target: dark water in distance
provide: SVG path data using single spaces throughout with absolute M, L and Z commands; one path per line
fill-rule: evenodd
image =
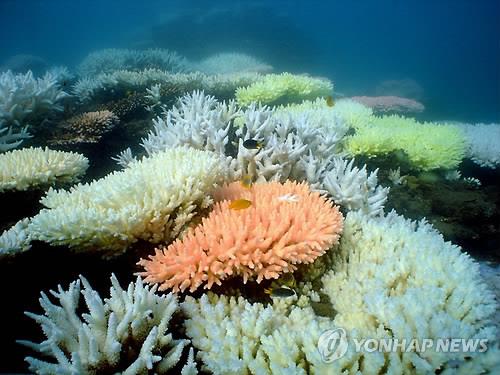
M 1 0 L 0 5 L 0 64 L 15 54 L 38 55 L 53 64 L 63 64 L 73 67 L 90 51 L 109 47 L 132 48 L 160 47 L 173 49 L 193 59 L 224 51 L 246 52 L 273 64 L 277 71 L 305 72 L 329 77 L 336 85 L 336 90 L 348 95 L 368 95 L 397 93 L 420 99 L 427 107 L 425 117 L 436 120 L 441 119 L 475 122 L 500 122 L 500 0 L 432 0 L 256 1 L 215 1 L 121 0 L 109 1 L 57 0 L 33 1 Z

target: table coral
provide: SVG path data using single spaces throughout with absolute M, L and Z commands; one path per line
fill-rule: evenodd
M 296 75 L 288 73 L 270 74 L 263 77 L 262 79 L 247 87 L 241 87 L 236 90 L 236 99 L 239 105 L 243 106 L 247 106 L 254 102 L 271 105 L 280 104 L 284 104 L 288 102 L 298 102 L 308 99 L 315 99 L 318 97 L 331 95 L 333 90 L 333 85 L 328 79 L 315 78 L 304 75 Z
M 48 242 L 54 245 L 67 245 L 77 250 L 99 250 L 102 254 L 116 255 L 123 251 L 130 245 L 140 239 L 154 243 L 170 240 L 176 237 L 200 208 L 207 208 L 211 202 L 210 192 L 224 180 L 226 171 L 225 163 L 215 154 L 181 147 L 158 153 L 148 158 L 132 162 L 125 170 L 112 173 L 103 178 L 90 183 L 77 185 L 69 190 L 50 190 L 41 202 L 47 207 L 32 219 L 28 227 L 34 239 Z
M 82 155 L 72 152 L 67 152 L 51 150 L 47 148 L 24 148 L 26 149 L 14 150 L 0 154 L 0 193 L 7 190 L 26 190 L 41 187 L 46 187 L 56 183 L 70 183 L 77 182 L 80 176 L 84 174 L 88 167 L 88 159 Z
M 238 183 L 234 183 L 219 190 L 215 196 L 220 200 L 208 217 L 202 220 L 202 224 L 189 231 L 182 239 L 178 239 L 169 246 L 156 249 L 155 254 L 138 262 L 146 269 L 139 274 L 145 277 L 145 281 L 151 283 L 161 283 L 160 290 L 171 288 L 176 292 L 188 290 L 193 291 L 203 284 L 206 289 L 210 289 L 214 283 L 220 285 L 223 280 L 233 275 L 242 276 L 245 283 L 249 278 L 255 278 L 258 283 L 265 279 L 278 278 L 280 274 L 294 271 L 298 263 L 311 263 L 337 242 L 342 229 L 343 217 L 336 206 L 316 192 L 311 192 L 307 184 L 299 184 L 292 182 L 281 183 L 274 182 L 263 184 L 256 184 L 247 190 Z M 242 198 L 251 201 L 251 206 L 243 210 L 233 210 L 229 208 L 231 200 Z

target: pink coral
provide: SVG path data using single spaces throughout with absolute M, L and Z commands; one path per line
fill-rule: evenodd
M 144 267 L 146 271 L 138 273 L 149 283 L 160 283 L 160 290 L 171 288 L 176 292 L 188 289 L 192 292 L 204 283 L 205 289 L 210 289 L 214 283 L 220 285 L 222 280 L 235 275 L 242 276 L 245 283 L 249 278 L 255 278 L 258 283 L 265 279 L 278 278 L 281 273 L 291 272 L 296 269 L 296 264 L 312 262 L 337 243 L 343 227 L 343 217 L 336 206 L 316 192 L 311 192 L 307 184 L 270 182 L 272 183 L 256 184 L 247 189 L 236 182 L 219 190 L 216 195 L 217 202 L 213 210 L 197 227 L 190 229 L 182 239 L 178 239 L 167 247 L 159 248 L 148 259 L 142 259 L 137 263 Z M 232 199 L 248 199 L 253 204 L 248 208 L 237 211 L 229 208 Z
M 413 112 L 422 112 L 425 108 L 423 104 L 415 100 L 396 96 L 377 96 L 373 97 L 367 96 L 355 96 L 350 98 L 352 100 L 371 108 L 376 112 L 396 112 L 400 113 Z

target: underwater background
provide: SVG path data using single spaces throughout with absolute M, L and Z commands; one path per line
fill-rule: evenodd
M 39 55 L 49 64 L 74 66 L 91 51 L 106 48 L 168 48 L 191 58 L 201 58 L 225 50 L 249 53 L 287 71 L 324 76 L 334 79 L 339 91 L 348 95 L 372 95 L 384 93 L 383 81 L 401 81 L 401 87 L 389 87 L 384 90 L 402 91 L 426 102 L 428 118 L 475 122 L 500 122 L 500 65 L 499 24 L 500 4 L 494 0 L 386 1 L 367 0 L 353 1 L 150 1 L 12 1 L 7 0 L 0 3 L 2 45 L 0 59 L 5 60 L 17 54 Z
M 346 1 L 49 1 L 0 1 L 0 7 L 0 245 L 0 327 L 1 337 L 0 373 L 56 373 L 56 368 L 26 357 L 57 363 L 62 355 L 72 360 L 57 369 L 75 373 L 133 373 L 184 373 L 336 373 L 344 368 L 363 373 L 456 373 L 495 373 L 500 370 L 498 342 L 500 279 L 500 2 L 491 0 L 422 1 L 372 0 Z M 264 220 L 275 208 L 308 200 L 296 211 L 279 211 L 297 227 L 281 228 L 287 220 L 270 215 L 282 232 L 316 234 L 290 240 L 306 253 L 258 272 L 260 262 L 207 275 L 190 263 L 201 257 L 184 235 L 194 227 L 221 231 L 221 239 L 239 232 L 237 216 L 253 213 Z M 415 358 L 401 354 L 401 365 L 387 356 L 373 361 L 357 353 L 334 364 L 322 362 L 316 347 L 320 333 L 336 325 L 370 334 L 377 333 L 376 320 L 396 337 L 422 324 L 428 337 L 488 337 L 489 353 Z M 71 349 L 81 344 L 79 355 L 92 358 L 70 318 L 90 312 L 101 319 L 93 334 L 101 339 L 110 323 L 110 311 L 131 325 L 121 338 L 121 356 L 106 346 L 99 350 L 110 357 L 83 372 Z M 148 335 L 141 331 L 166 323 L 175 340 L 158 337 L 149 353 L 139 351 Z M 39 300 L 42 290 L 56 306 L 58 284 L 71 298 L 74 315 Z M 89 295 L 74 293 L 79 275 L 83 275 L 103 300 L 103 311 Z M 93 222 L 78 211 L 97 202 L 109 204 L 108 211 Z M 148 291 L 136 278 L 139 271 L 150 285 L 164 285 L 164 292 Z M 123 289 L 135 288 L 130 302 L 113 282 L 109 301 L 112 272 Z M 213 229 L 207 222 L 219 212 L 226 227 Z M 15 340 L 45 341 L 40 325 L 49 331 L 46 347 Z M 80 182 L 90 186 L 69 194 L 51 189 L 70 189 Z M 175 261 L 153 253 L 162 243 Z M 163 164 L 176 171 L 175 179 L 161 173 Z M 372 101 L 382 97 L 399 98 L 397 103 Z M 396 317 L 390 316 L 387 306 L 400 306 Z M 26 311 L 49 316 L 47 320 L 25 315 Z M 263 328 L 257 333 L 245 331 L 250 325 Z M 229 341 L 235 331 L 246 339 Z M 228 157 L 229 167 L 213 155 Z M 121 204 L 131 211 L 113 212 Z M 133 318 L 124 314 L 135 306 Z M 195 150 L 176 150 L 186 144 Z M 262 345 L 244 346 L 259 339 Z M 158 264 L 170 266 L 157 273 Z

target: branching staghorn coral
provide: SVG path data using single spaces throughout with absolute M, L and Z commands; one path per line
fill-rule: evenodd
M 344 159 L 336 158 L 331 162 L 331 167 L 324 175 L 324 180 L 323 184 L 324 188 L 332 197 L 336 203 L 350 210 L 359 210 L 370 216 L 375 216 L 383 213 L 383 209 L 389 192 L 389 188 L 385 188 L 379 185 L 377 176 L 378 170 L 368 173 L 365 165 L 360 169 L 354 165 L 354 158 L 349 163 Z
M 44 188 L 57 183 L 75 183 L 86 171 L 89 164 L 88 159 L 81 155 L 76 153 L 51 150 L 47 148 L 24 148 L 26 149 L 14 150 L 0 154 L 0 193 L 7 190 L 26 190 L 34 188 Z
M 205 96 L 203 92 L 196 91 L 181 98 L 176 106 L 153 121 L 153 130 L 149 133 L 147 138 L 142 140 L 142 145 L 149 155 L 173 147 L 185 145 L 201 150 L 213 151 L 223 155 L 228 141 L 228 133 L 234 119 L 241 114 L 233 101 L 226 103 L 220 103 L 212 96 Z
M 126 49 L 112 49 L 114 48 L 95 51 L 89 54 L 79 65 L 79 73 L 83 76 L 94 76 L 100 73 L 111 73 L 118 70 L 141 71 L 145 69 L 158 69 L 174 73 L 189 70 L 189 64 L 186 59 L 175 52 L 163 49 L 132 50 Z
M 42 292 L 39 301 L 44 311 L 43 315 L 28 312 L 25 314 L 40 324 L 46 338 L 41 344 L 23 340 L 17 342 L 35 350 L 45 357 L 51 357 L 50 361 L 27 357 L 30 369 L 38 374 L 93 374 L 106 372 L 133 375 L 153 371 L 158 374 L 164 374 L 177 365 L 189 340 L 183 339 L 174 339 L 171 332 L 170 322 L 173 315 L 179 308 L 176 296 L 172 294 L 162 295 L 156 294 L 156 287 L 145 287 L 139 277 L 135 283 L 130 283 L 126 290 L 122 289 L 114 274 L 111 278 L 112 285 L 109 298 L 103 300 L 83 277 L 69 285 L 69 289 L 64 291 L 59 284 L 57 291 L 49 291 L 57 300 L 57 304 L 52 303 L 48 296 Z M 193 353 L 190 349 L 190 360 L 182 369 L 182 375 L 197 374 L 196 366 L 192 359 Z M 82 296 L 89 313 L 80 313 L 80 302 Z
M 333 91 L 333 84 L 327 79 L 314 78 L 304 75 L 295 75 L 288 73 L 270 74 L 266 75 L 261 79 L 247 87 L 241 87 L 236 90 L 236 99 L 239 105 L 243 106 L 247 106 L 254 102 L 264 105 L 271 105 L 286 104 L 290 102 L 298 102 L 309 99 L 331 95 Z
M 123 171 L 113 172 L 103 178 L 87 184 L 79 184 L 67 191 L 50 189 L 41 202 L 46 207 L 30 220 L 29 229 L 33 239 L 49 242 L 54 245 L 66 245 L 77 250 L 96 250 L 107 256 L 118 255 L 130 245 L 140 239 L 154 243 L 168 241 L 176 237 L 196 213 L 201 209 L 207 208 L 211 203 L 210 193 L 218 184 L 223 182 L 227 173 L 225 162 L 215 154 L 186 148 L 174 148 L 131 163 Z
M 230 145 L 229 134 L 234 134 L 238 137 L 236 155 L 229 158 L 233 178 L 238 179 L 247 174 L 255 181 L 285 181 L 289 179 L 309 182 L 315 189 L 328 193 L 348 204 L 348 209 L 361 209 L 373 215 L 380 213 L 387 196 L 388 190 L 377 186 L 376 171 L 368 175 L 365 168 L 360 170 L 338 159 L 342 154 L 343 140 L 348 128 L 332 110 L 323 108 L 325 101 L 295 106 L 282 107 L 273 110 L 266 107 L 257 107 L 253 105 L 243 111 L 234 106 L 234 102 L 218 103 L 213 97 L 207 96 L 200 91 L 183 97 L 178 105 L 154 121 L 154 129 L 143 142 L 143 146 L 149 154 L 175 146 L 186 144 L 194 148 L 214 150 L 222 155 L 228 155 L 228 149 Z M 247 149 L 242 145 L 245 139 L 255 139 L 261 141 L 262 149 Z
M 47 115 L 53 111 L 61 111 L 63 108 L 59 102 L 69 95 L 59 88 L 58 77 L 51 73 L 46 73 L 42 78 L 34 78 L 30 70 L 25 74 L 15 74 L 10 71 L 7 71 L 0 74 L 0 123 L 4 122 L 9 126 L 13 126 L 20 128 L 25 126 L 31 121 Z
M 197 70 L 207 74 L 216 74 L 237 73 L 246 72 L 267 73 L 274 69 L 269 65 L 251 56 L 241 53 L 227 52 L 213 55 L 197 63 L 193 64 L 193 70 Z
M 10 150 L 17 147 L 22 143 L 24 139 L 33 137 L 28 133 L 28 126 L 21 128 L 18 132 L 14 132 L 13 127 L 7 127 L 5 123 L 0 120 L 0 153 Z
M 202 285 L 207 289 L 231 276 L 242 276 L 244 283 L 253 278 L 259 283 L 264 279 L 278 278 L 280 274 L 294 271 L 297 264 L 307 264 L 323 254 L 332 246 L 337 243 L 342 227 L 342 213 L 326 199 L 310 191 L 307 185 L 288 182 L 284 184 L 275 183 L 255 184 L 249 188 L 242 187 L 240 183 L 236 182 L 215 192 L 216 199 L 222 201 L 217 203 L 207 218 L 202 218 L 202 224 L 191 229 L 181 238 L 173 242 L 170 246 L 156 249 L 155 254 L 138 262 L 146 270 L 140 273 L 148 283 L 160 283 L 160 290 L 172 288 L 174 292 L 189 290 L 192 292 Z M 230 206 L 230 200 L 245 199 L 251 201 L 251 206 L 243 210 L 233 210 Z

